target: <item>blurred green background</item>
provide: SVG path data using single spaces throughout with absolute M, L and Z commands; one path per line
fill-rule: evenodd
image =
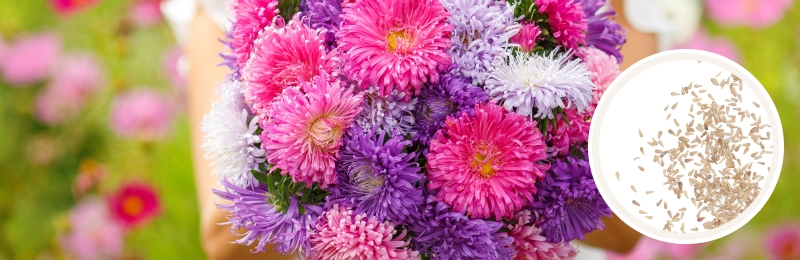
M 104 84 L 82 110 L 79 116 L 65 123 L 54 125 L 43 124 L 35 119 L 34 98 L 45 86 L 44 81 L 24 88 L 13 87 L 0 79 L 0 203 L 0 259 L 60 259 L 62 255 L 57 238 L 63 217 L 76 202 L 73 186 L 82 161 L 90 159 L 108 167 L 108 177 L 99 186 L 99 194 L 108 193 L 125 181 L 143 181 L 153 184 L 161 199 L 162 211 L 153 221 L 128 233 L 124 248 L 128 259 L 200 259 L 204 257 L 200 247 L 196 196 L 191 166 L 189 130 L 196 127 L 188 125 L 185 115 L 179 112 L 168 138 L 158 141 L 143 141 L 118 137 L 107 127 L 114 96 L 138 86 L 148 86 L 166 93 L 174 93 L 176 88 L 169 80 L 163 65 L 164 55 L 176 46 L 171 31 L 163 21 L 151 26 L 136 26 L 130 21 L 129 10 L 135 1 L 127 0 L 102 1 L 68 16 L 56 14 L 48 0 L 1 0 L 0 5 L 0 38 L 7 43 L 29 33 L 48 31 L 56 32 L 62 40 L 63 52 L 77 51 L 92 52 L 99 60 L 106 73 Z M 713 243 L 704 250 L 713 254 L 737 234 L 757 234 L 782 222 L 800 219 L 800 202 L 795 189 L 800 182 L 800 131 L 796 131 L 800 120 L 800 6 L 795 4 L 778 23 L 763 29 L 754 29 L 743 26 L 723 27 L 708 18 L 703 18 L 702 25 L 711 36 L 729 39 L 739 50 L 742 64 L 767 88 L 777 107 L 783 124 L 786 146 L 783 170 L 777 188 L 764 208 L 743 230 Z M 762 258 L 763 250 L 757 238 L 751 251 L 740 259 Z

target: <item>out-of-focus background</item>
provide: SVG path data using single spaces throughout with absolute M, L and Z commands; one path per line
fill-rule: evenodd
M 199 259 L 204 257 L 200 247 L 197 205 L 190 158 L 189 129 L 184 110 L 187 65 L 159 9 L 162 0 L 2 0 L 0 4 L 0 259 Z M 731 235 L 709 244 L 689 246 L 671 245 L 644 238 L 630 255 L 608 254 L 612 259 L 800 259 L 800 201 L 796 187 L 800 182 L 800 106 L 800 7 L 791 0 L 705 0 L 696 2 L 704 8 L 701 29 L 676 47 L 701 49 L 719 53 L 738 61 L 759 79 L 773 98 L 782 119 L 787 149 L 783 171 L 778 186 L 767 205 L 748 225 Z

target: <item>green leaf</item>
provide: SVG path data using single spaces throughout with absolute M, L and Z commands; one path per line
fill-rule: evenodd
M 268 180 L 266 175 L 259 171 L 255 170 L 251 170 L 252 175 L 260 182 L 266 184 L 268 184 Z

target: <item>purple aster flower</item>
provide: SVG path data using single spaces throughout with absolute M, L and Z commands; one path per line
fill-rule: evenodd
M 342 12 L 342 0 L 303 0 L 299 6 L 302 16 L 307 17 L 309 26 L 314 29 L 325 29 L 326 31 L 323 35 L 327 50 L 329 51 L 336 47 L 336 43 L 335 34 L 339 29 L 342 19 L 340 15 Z
M 412 248 L 423 254 L 432 254 L 431 259 L 510 259 L 516 254 L 513 244 L 514 239 L 504 232 L 498 232 L 504 223 L 479 219 L 470 219 L 461 213 L 451 211 L 450 207 L 446 203 L 439 201 L 435 201 L 434 196 L 429 196 L 427 202 L 420 219 L 407 228 L 416 234 L 412 241 Z
M 620 48 L 626 41 L 626 33 L 619 24 L 611 19 L 617 15 L 612 6 L 608 5 L 606 0 L 575 0 L 576 3 L 581 3 L 584 11 L 588 18 L 587 39 L 587 45 L 601 50 L 609 55 L 616 57 L 618 63 L 622 62 L 623 58 L 620 52 Z M 604 7 L 608 8 L 601 12 L 599 10 Z
M 386 219 L 399 224 L 410 223 L 413 216 L 417 214 L 424 201 L 423 195 L 418 183 L 423 177 L 420 173 L 420 169 L 415 161 L 416 153 L 404 153 L 404 148 L 411 145 L 411 140 L 405 140 L 403 136 L 380 130 L 367 130 L 355 125 L 345 138 L 344 145 L 341 151 L 337 173 L 338 187 L 332 189 L 334 194 L 328 204 L 334 204 L 338 203 L 344 206 L 355 208 L 356 213 L 365 213 L 369 216 L 374 216 L 381 220 Z
M 390 133 L 395 133 L 399 135 L 404 135 L 408 134 L 415 121 L 413 113 L 417 99 L 415 98 L 409 99 L 405 97 L 409 94 L 394 89 L 388 96 L 382 96 L 380 90 L 376 85 L 362 92 L 364 97 L 362 103 L 363 108 L 356 118 L 356 124 L 363 129 L 370 129 L 374 128 L 383 130 Z
M 415 133 L 412 140 L 420 142 L 426 146 L 428 145 L 430 140 L 437 131 L 441 129 L 447 117 L 459 114 L 465 112 L 472 114 L 475 104 L 488 101 L 489 97 L 487 93 L 480 88 L 470 83 L 470 78 L 455 76 L 448 72 L 443 75 L 439 83 L 425 85 L 421 91 L 414 116 L 417 122 L 412 131 Z
M 290 206 L 283 211 L 268 201 L 269 193 L 264 184 L 254 187 L 241 188 L 222 179 L 223 190 L 212 190 L 216 195 L 223 199 L 231 201 L 233 204 L 217 204 L 219 209 L 229 212 L 228 221 L 220 224 L 231 225 L 230 229 L 233 234 L 243 236 L 235 241 L 236 243 L 249 246 L 254 242 L 259 241 L 254 252 L 263 252 L 267 243 L 274 244 L 277 251 L 284 254 L 288 254 L 296 251 L 309 256 L 311 247 L 309 238 L 317 219 L 322 211 L 321 207 L 314 205 L 301 205 L 295 197 L 290 197 Z
M 514 44 L 509 44 L 509 39 L 521 29 L 520 25 L 515 23 L 514 9 L 507 1 L 485 0 L 442 0 L 441 2 L 450 13 L 449 22 L 453 25 L 452 44 L 448 52 L 451 56 L 454 64 L 459 66 L 453 71 L 456 75 L 470 77 L 473 84 L 482 84 L 486 77 L 486 72 L 493 67 L 502 62 L 507 55 L 506 49 Z
M 604 216 L 611 217 L 611 211 L 599 193 L 594 182 L 588 160 L 567 157 L 558 160 L 550 167 L 544 179 L 536 184 L 538 191 L 536 200 L 533 204 L 533 210 L 539 217 L 538 222 L 546 241 L 551 243 L 566 242 L 576 239 L 584 239 L 584 234 L 596 230 L 605 229 L 600 217 Z M 587 158 L 585 152 L 582 157 Z

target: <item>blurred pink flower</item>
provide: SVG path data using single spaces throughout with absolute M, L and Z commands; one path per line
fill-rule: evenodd
M 56 63 L 61 47 L 61 40 L 56 34 L 49 32 L 44 32 L 21 38 L 6 49 L 6 54 L 0 67 L 1 73 L 4 79 L 13 86 L 25 86 L 39 81 L 48 76 L 52 68 Z
M 2 65 L 5 58 L 7 54 L 8 45 L 1 37 L 0 39 L 0 69 L 2 69 Z
M 770 259 L 800 259 L 800 222 L 789 222 L 777 226 L 765 234 L 764 246 Z
M 171 84 L 174 96 L 176 96 L 182 107 L 186 99 L 187 81 L 186 75 L 188 67 L 188 63 L 181 48 L 177 47 L 174 47 L 167 50 L 164 54 L 162 60 L 162 64 L 166 72 L 166 76 Z
M 123 247 L 124 232 L 122 226 L 109 216 L 109 211 L 108 204 L 102 200 L 97 198 L 88 198 L 81 201 L 73 208 L 69 214 L 70 232 L 65 236 L 61 238 L 61 244 L 67 253 L 77 259 L 113 259 L 121 255 Z
M 140 183 L 130 183 L 123 186 L 114 194 L 107 199 L 114 217 L 126 228 L 130 228 L 145 223 L 157 215 L 160 211 L 160 202 L 154 188 L 149 185 Z
M 69 15 L 81 10 L 90 7 L 100 1 L 97 0 L 50 0 L 52 6 L 56 12 L 60 15 Z
M 646 236 L 642 236 L 639 241 L 635 247 L 632 251 L 625 255 L 610 251 L 607 251 L 608 260 L 654 260 L 664 248 L 664 243 L 660 241 L 650 238 Z
M 756 28 L 761 28 L 769 26 L 779 21 L 791 7 L 794 0 L 705 0 L 706 7 L 711 18 L 717 22 L 724 25 L 744 25 Z
M 161 22 L 163 18 L 161 13 L 160 6 L 160 0 L 137 0 L 132 4 L 129 15 L 131 20 L 135 25 L 142 26 L 150 26 Z
M 36 116 L 38 120 L 46 124 L 57 124 L 77 115 L 83 107 L 90 96 L 94 94 L 101 87 L 104 75 L 100 64 L 90 53 L 83 54 L 75 54 L 64 57 L 55 73 L 53 78 L 48 85 L 36 98 Z
M 675 49 L 694 49 L 712 52 L 728 58 L 736 62 L 741 62 L 739 49 L 729 40 L 723 37 L 716 37 L 710 36 L 704 29 L 699 29 L 692 38 L 685 42 L 676 46 Z
M 707 243 L 693 244 L 679 244 L 667 243 L 661 242 L 663 250 L 663 255 L 667 256 L 669 260 L 670 259 L 678 260 L 683 259 L 695 259 L 697 255 L 701 252 L 703 248 L 707 246 Z
M 174 113 L 174 107 L 168 98 L 152 90 L 146 89 L 139 89 L 117 96 L 112 108 L 111 117 L 111 128 L 115 134 L 122 137 L 129 138 L 136 138 L 145 141 L 154 141 L 165 137 L 168 133 L 172 126 Z
M 88 193 L 93 188 L 98 186 L 99 183 L 106 179 L 108 172 L 107 168 L 105 166 L 90 158 L 91 159 L 85 159 L 80 162 L 78 174 L 73 185 L 73 194 L 80 197 Z

